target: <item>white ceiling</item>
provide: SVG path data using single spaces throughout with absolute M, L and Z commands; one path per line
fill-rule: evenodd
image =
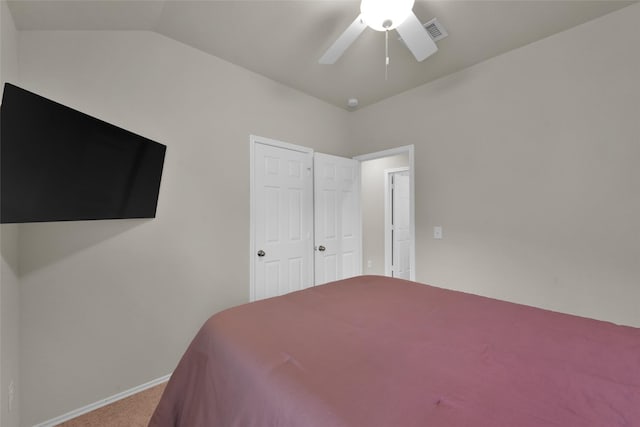
M 359 1 L 345 0 L 290 0 L 286 1 L 250 0 L 223 1 L 161 0 L 13 0 L 8 3 L 18 30 L 146 30 L 156 32 L 236 64 L 345 109 L 348 98 L 357 97 L 362 107 L 418 86 L 500 54 L 570 28 L 636 2 L 617 0 L 462 0 L 416 1 L 414 11 L 423 23 L 436 16 L 450 34 L 438 44 L 440 51 L 421 63 L 417 62 L 394 33 L 390 40 L 390 57 L 389 78 L 385 81 L 384 52 L 384 34 L 367 29 L 335 65 L 319 65 L 317 60 L 359 13 Z

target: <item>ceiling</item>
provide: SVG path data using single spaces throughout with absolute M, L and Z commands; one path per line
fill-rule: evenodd
M 347 108 L 347 98 L 357 97 L 361 108 L 503 53 L 575 26 L 636 2 L 617 0 L 461 0 L 417 1 L 413 10 L 423 23 L 436 16 L 450 34 L 438 43 L 439 51 L 419 64 L 393 32 L 390 38 L 390 64 L 386 81 L 384 59 L 384 33 L 367 29 L 334 65 L 319 65 L 318 60 L 324 52 L 359 14 L 359 1 L 345 0 L 290 0 L 286 1 L 250 0 L 223 1 L 161 0 L 15 0 L 7 2 L 18 30 L 144 30 L 153 31 L 211 54 L 340 107 Z

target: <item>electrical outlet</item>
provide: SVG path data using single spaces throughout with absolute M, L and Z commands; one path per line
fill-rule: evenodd
M 442 226 L 435 226 L 433 232 L 433 238 L 436 239 L 442 239 L 443 237 L 443 230 Z
M 372 260 L 368 260 L 367 262 L 367 266 L 368 268 L 372 268 Z
M 14 381 L 12 380 L 11 380 L 8 387 L 8 411 L 11 412 L 13 408 L 13 403 L 15 395 Z

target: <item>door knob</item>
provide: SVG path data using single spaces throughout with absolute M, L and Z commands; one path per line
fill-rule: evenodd
M 257 253 L 258 256 L 260 257 L 264 257 L 266 254 L 263 250 L 259 250 Z
M 322 252 L 326 250 L 327 249 L 323 246 L 319 246 L 318 249 L 318 250 Z

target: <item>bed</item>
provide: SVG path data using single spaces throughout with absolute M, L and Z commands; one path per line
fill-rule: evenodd
M 640 329 L 535 308 L 402 280 L 376 276 L 361 276 L 231 308 L 212 316 L 197 334 L 177 366 L 150 421 L 150 427 L 180 426 L 187 427 L 439 427 L 640 426 Z

